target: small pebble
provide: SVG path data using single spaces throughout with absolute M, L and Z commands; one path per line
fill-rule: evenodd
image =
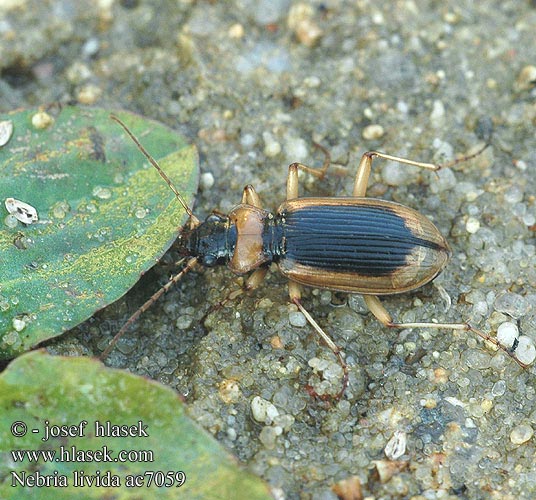
M 454 157 L 454 147 L 449 143 L 438 138 L 433 139 L 433 146 L 436 150 L 434 154 L 434 160 L 439 163 L 449 161 Z M 439 173 L 446 171 L 450 171 L 450 169 L 439 170 Z
M 288 0 L 261 0 L 254 3 L 255 7 L 252 11 L 252 14 L 256 23 L 260 25 L 266 25 L 278 23 L 284 16 L 288 8 Z
M 522 160 L 517 160 L 515 163 L 515 167 L 521 171 L 523 172 L 527 170 L 528 166 L 526 162 Z
M 241 392 L 239 383 L 235 380 L 230 379 L 226 379 L 219 384 L 219 395 L 223 402 L 227 404 L 235 403 L 240 400 L 241 396 Z
M 334 484 L 331 488 L 332 492 L 340 499 L 359 500 L 363 498 L 361 483 L 360 479 L 354 475 L 345 478 Z M 323 498 L 327 500 L 334 498 L 332 495 L 325 495 L 321 497 L 319 496 L 311 497 L 320 499 Z
M 18 223 L 16 217 L 10 214 L 6 216 L 3 221 L 6 226 L 7 227 L 13 229 L 13 228 L 17 227 Z
M 307 47 L 312 47 L 316 45 L 324 33 L 313 18 L 314 10 L 311 5 L 304 3 L 296 3 L 290 8 L 287 20 L 287 24 L 290 30 L 294 32 L 296 38 L 299 42 Z
M 438 128 L 444 125 L 445 119 L 445 108 L 443 103 L 439 100 L 434 100 L 432 111 L 430 115 L 430 121 L 433 127 Z
M 102 95 L 102 89 L 96 85 L 92 84 L 87 84 L 80 88 L 77 94 L 77 98 L 78 102 L 88 105 L 94 104 Z
M 308 361 L 308 365 L 316 372 L 322 373 L 324 379 L 329 381 L 336 382 L 342 377 L 343 373 L 342 367 L 336 362 L 318 358 L 314 357 Z
M 176 327 L 181 330 L 187 329 L 188 328 L 192 325 L 193 321 L 193 317 L 192 316 L 187 314 L 182 314 L 184 315 L 179 316 L 177 320 L 176 321 Z
M 269 424 L 272 422 L 275 417 L 279 416 L 279 412 L 275 406 L 270 402 L 258 396 L 255 396 L 251 403 L 252 416 L 257 422 Z
M 511 322 L 504 322 L 498 327 L 497 332 L 497 339 L 504 347 L 511 348 L 518 339 L 519 333 L 517 325 Z
M 485 300 L 482 300 L 478 301 L 474 304 L 473 309 L 474 313 L 483 316 L 487 315 L 489 310 L 487 302 Z
M 289 158 L 294 162 L 302 162 L 306 160 L 308 156 L 308 147 L 307 143 L 304 139 L 297 137 L 288 137 L 285 142 L 285 152 L 288 158 Z
M 213 186 L 215 181 L 214 178 L 213 174 L 210 172 L 206 172 L 201 175 L 200 180 L 200 188 L 204 190 L 209 189 Z
M 265 447 L 269 449 L 273 449 L 275 445 L 275 442 L 278 436 L 282 434 L 282 429 L 279 427 L 265 426 L 261 431 L 260 436 L 259 434 L 259 439 Z
M 375 140 L 379 139 L 384 136 L 384 129 L 381 125 L 377 124 L 372 124 L 365 127 L 362 132 L 362 137 L 366 140 Z
M 288 432 L 291 428 L 294 423 L 295 423 L 295 418 L 291 415 L 286 414 L 275 417 L 274 422 L 274 426 L 281 427 L 284 432 Z
M 322 290 L 319 295 L 320 303 L 323 305 L 328 305 L 331 303 L 332 295 L 331 291 L 327 290 Z
M 0 147 L 2 147 L 8 143 L 12 135 L 13 131 L 13 122 L 10 120 L 6 120 L 4 121 L 0 121 Z
M 398 101 L 396 105 L 397 110 L 402 114 L 406 115 L 409 111 L 409 104 L 404 101 Z
M 489 399 L 484 399 L 481 404 L 481 408 L 484 413 L 488 413 L 492 409 L 493 405 L 493 402 Z
M 517 91 L 521 91 L 528 90 L 535 86 L 536 86 L 536 66 L 531 65 L 527 65 L 519 73 L 514 85 L 514 89 Z
M 285 346 L 284 345 L 280 336 L 276 335 L 270 339 L 270 344 L 273 349 L 281 349 Z
M 536 348 L 532 339 L 525 335 L 521 335 L 518 341 L 518 345 L 514 353 L 516 358 L 522 363 L 526 365 L 532 364 L 536 358 Z
M 505 192 L 504 197 L 505 201 L 512 205 L 521 202 L 523 199 L 524 193 L 524 189 L 517 185 L 513 185 Z
M 299 311 L 293 311 L 289 313 L 289 323 L 293 326 L 298 327 L 302 327 L 306 326 L 307 322 L 307 321 L 304 315 Z
M 456 407 L 462 407 L 462 409 L 465 405 L 465 403 L 454 397 L 450 396 L 447 396 L 443 399 L 452 405 Z
M 372 13 L 371 19 L 374 25 L 381 25 L 385 24 L 385 18 L 382 12 L 378 11 Z
M 12 198 L 7 198 L 5 201 L 5 206 L 8 212 L 12 215 L 18 220 L 26 224 L 31 224 L 37 221 L 38 217 L 37 210 L 32 206 L 26 203 L 16 199 Z
M 48 127 L 54 123 L 54 118 L 44 111 L 40 111 L 33 115 L 31 121 L 33 126 L 37 129 L 44 129 Z
M 381 483 L 384 484 L 388 482 L 396 475 L 407 466 L 407 462 L 403 462 L 388 460 L 376 460 L 372 462 L 375 466 L 378 473 L 378 476 Z
M 456 177 L 453 171 L 449 168 L 440 170 L 434 174 L 434 179 L 430 186 L 430 191 L 435 194 L 448 190 L 452 189 L 458 185 Z
M 18 332 L 22 331 L 26 326 L 26 321 L 23 320 L 18 318 L 14 318 L 12 321 L 13 328 Z
M 466 228 L 467 232 L 471 234 L 475 234 L 480 228 L 480 224 L 479 220 L 473 217 L 469 217 L 466 222 Z
M 244 133 L 240 138 L 240 143 L 243 148 L 247 149 L 251 149 L 255 144 L 256 143 L 255 136 L 251 134 L 247 133 Z
M 510 434 L 510 439 L 513 444 L 518 445 L 525 443 L 531 439 L 534 435 L 534 431 L 530 425 L 526 424 L 521 424 L 513 429 Z
M 406 450 L 407 438 L 406 433 L 402 431 L 396 430 L 391 438 L 387 443 L 385 447 L 384 452 L 387 458 L 391 460 L 396 460 L 402 456 L 403 456 Z
M 445 13 L 444 13 L 443 17 L 444 21 L 450 24 L 455 24 L 459 22 L 461 18 L 460 14 L 456 12 L 453 12 L 449 11 Z
M 96 55 L 100 48 L 100 42 L 98 38 L 94 37 L 91 37 L 87 39 L 82 48 L 82 54 L 86 57 L 92 57 Z
M 278 155 L 281 151 L 281 147 L 280 143 L 275 140 L 271 133 L 267 132 L 263 132 L 262 136 L 265 144 L 264 150 L 264 154 L 268 157 L 274 157 Z
M 524 224 L 527 226 L 533 226 L 536 222 L 536 217 L 535 215 L 531 213 L 528 213 L 524 215 L 522 219 Z
M 495 299 L 494 306 L 496 311 L 507 314 L 513 318 L 518 319 L 524 316 L 530 310 L 530 304 L 522 295 L 511 292 L 504 292 Z
M 314 75 L 313 76 L 307 77 L 304 79 L 304 83 L 307 87 L 312 88 L 316 88 L 320 86 L 321 82 L 320 78 Z
M 92 74 L 90 68 L 85 64 L 81 62 L 74 62 L 70 67 L 66 69 L 65 74 L 66 77 L 69 82 L 75 85 L 79 85 L 84 81 L 90 78 Z
M 233 39 L 241 39 L 244 35 L 245 31 L 243 25 L 238 23 L 234 23 L 229 29 L 228 32 L 228 36 Z
M 506 384 L 505 380 L 498 380 L 493 386 L 491 391 L 493 396 L 496 397 L 504 395 L 506 391 Z

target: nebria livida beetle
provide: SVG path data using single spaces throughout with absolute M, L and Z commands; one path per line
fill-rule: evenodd
M 300 198 L 298 191 L 298 170 L 302 169 L 320 178 L 324 176 L 330 163 L 328 152 L 322 169 L 314 169 L 299 163 L 290 164 L 287 181 L 287 197 L 275 214 L 263 209 L 258 194 L 250 184 L 244 188 L 241 202 L 226 216 L 213 213 L 202 223 L 193 213 L 165 173 L 120 119 L 113 115 L 112 119 L 119 123 L 171 188 L 189 216 L 188 226 L 179 237 L 179 245 L 189 257 L 181 271 L 173 277 L 129 318 L 100 357 L 105 358 L 128 327 L 161 296 L 165 293 L 198 263 L 205 266 L 226 265 L 236 274 L 251 273 L 245 282 L 244 290 L 251 290 L 259 286 L 272 262 L 277 263 L 281 273 L 289 279 L 289 300 L 294 303 L 336 356 L 343 369 L 342 389 L 337 397 L 342 397 L 348 382 L 348 368 L 338 347 L 316 322 L 301 303 L 301 285 L 337 291 L 362 294 L 370 311 L 383 325 L 393 328 L 436 328 L 471 331 L 513 356 L 512 352 L 492 337 L 466 323 L 441 323 L 429 322 L 401 323 L 394 321 L 377 296 L 407 292 L 418 288 L 434 279 L 444 268 L 450 256 L 449 245 L 432 222 L 415 210 L 394 202 L 365 197 L 373 159 L 380 158 L 435 171 L 446 166 L 414 161 L 374 151 L 363 154 L 357 170 L 352 197 L 330 197 Z M 227 295 L 226 301 L 234 298 L 244 291 L 240 290 Z M 467 160 L 481 153 L 486 145 L 481 150 L 456 162 Z

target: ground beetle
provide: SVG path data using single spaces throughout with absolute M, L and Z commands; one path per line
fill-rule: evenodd
M 394 202 L 365 197 L 373 159 L 380 158 L 437 172 L 444 166 L 414 161 L 374 151 L 364 153 L 358 166 L 352 197 L 328 197 L 300 198 L 298 191 L 298 169 L 304 170 L 322 179 L 330 163 L 328 152 L 322 169 L 314 169 L 300 163 L 290 164 L 287 181 L 287 198 L 274 214 L 263 209 L 258 194 L 250 184 L 244 188 L 241 203 L 227 215 L 210 214 L 203 223 L 193 213 L 167 176 L 124 123 L 112 114 L 112 119 L 119 123 L 168 184 L 189 216 L 189 224 L 179 237 L 179 246 L 188 257 L 183 269 L 134 313 L 117 334 L 100 358 L 105 358 L 126 329 L 146 310 L 198 263 L 208 267 L 225 264 L 236 274 L 250 273 L 243 289 L 230 293 L 224 302 L 233 299 L 245 291 L 255 289 L 263 280 L 272 262 L 277 264 L 281 273 L 289 279 L 290 301 L 295 304 L 337 357 L 344 371 L 342 389 L 337 397 L 341 397 L 348 383 L 348 368 L 338 347 L 316 322 L 301 303 L 301 285 L 337 291 L 362 294 L 369 309 L 383 325 L 395 328 L 438 328 L 471 331 L 512 355 L 510 351 L 495 339 L 466 323 L 437 323 L 433 322 L 399 323 L 394 321 L 377 296 L 411 291 L 433 280 L 445 266 L 450 256 L 448 243 L 429 219 L 415 210 Z M 485 146 L 481 150 L 456 162 L 464 161 L 481 153 Z

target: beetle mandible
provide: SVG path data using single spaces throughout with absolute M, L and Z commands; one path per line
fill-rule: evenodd
M 348 368 L 339 348 L 317 323 L 301 302 L 301 285 L 336 291 L 361 294 L 370 311 L 383 325 L 393 328 L 437 328 L 471 331 L 503 350 L 524 366 L 512 353 L 495 338 L 473 327 L 469 323 L 395 322 L 377 296 L 402 293 L 417 289 L 435 278 L 447 264 L 451 253 L 448 243 L 433 223 L 418 211 L 391 201 L 365 197 L 373 160 L 379 158 L 434 171 L 477 156 L 486 148 L 487 144 L 476 153 L 445 165 L 420 162 L 374 151 L 364 153 L 358 166 L 351 197 L 299 197 L 298 173 L 300 169 L 322 178 L 330 164 L 329 155 L 322 147 L 327 157 L 321 169 L 314 169 L 300 163 L 292 163 L 288 169 L 286 199 L 274 214 L 262 208 L 259 196 L 251 184 L 244 188 L 241 202 L 227 215 L 212 213 L 202 222 L 195 216 L 166 174 L 120 119 L 110 115 L 126 132 L 167 183 L 189 216 L 188 227 L 179 235 L 179 245 L 188 258 L 182 270 L 174 276 L 129 318 L 100 356 L 104 359 L 129 326 L 161 296 L 165 293 L 198 263 L 205 266 L 225 265 L 236 274 L 250 273 L 242 290 L 231 292 L 224 301 L 233 299 L 241 293 L 257 288 L 263 280 L 271 263 L 276 263 L 281 273 L 289 279 L 289 297 L 336 356 L 343 370 L 342 388 L 336 397 L 341 398 L 348 384 Z

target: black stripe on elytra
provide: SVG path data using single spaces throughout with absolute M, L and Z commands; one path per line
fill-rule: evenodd
M 440 251 L 445 249 L 437 243 L 415 236 L 406 225 L 403 217 L 389 207 L 372 205 L 315 205 L 302 207 L 281 213 L 276 221 L 281 237 L 281 246 L 278 250 L 279 258 L 318 269 L 339 272 L 353 272 L 369 276 L 388 276 L 407 265 L 407 258 L 418 246 Z

